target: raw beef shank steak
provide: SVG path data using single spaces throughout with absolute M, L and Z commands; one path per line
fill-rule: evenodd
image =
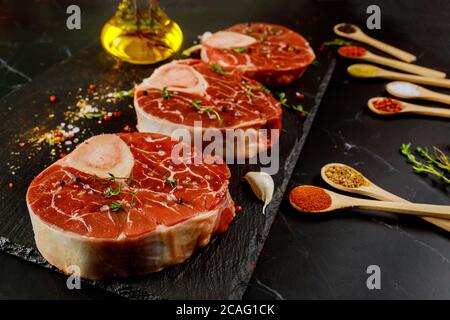
M 193 137 L 195 124 L 200 122 L 202 132 L 209 130 L 220 131 L 223 136 L 224 148 L 218 151 L 218 155 L 223 156 L 229 146 L 225 137 L 227 131 L 238 132 L 236 145 L 244 147 L 233 150 L 236 158 L 249 158 L 260 152 L 271 148 L 274 143 L 278 142 L 278 131 L 281 127 L 282 110 L 279 102 L 259 83 L 244 76 L 237 70 L 224 71 L 219 68 L 209 65 L 199 60 L 189 59 L 174 61 L 164 65 L 155 70 L 152 75 L 135 88 L 134 102 L 138 122 L 137 127 L 140 132 L 155 132 L 167 135 L 171 135 L 176 129 L 185 129 Z M 256 139 L 248 140 L 244 136 L 250 136 Z M 271 135 L 271 129 L 275 129 L 275 134 Z
M 79 267 L 82 278 L 101 279 L 119 276 L 124 277 L 158 271 L 165 267 L 183 262 L 198 248 L 206 245 L 213 234 L 226 231 L 234 216 L 234 205 L 228 190 L 230 172 L 226 164 L 219 164 L 213 159 L 200 163 L 193 161 L 197 151 L 189 147 L 190 152 L 173 158 L 172 149 L 179 143 L 163 135 L 147 133 L 126 133 L 94 136 L 78 146 L 72 153 L 48 167 L 34 179 L 29 187 L 26 198 L 38 249 L 48 262 L 69 274 L 71 266 Z
M 241 23 L 233 26 L 225 30 L 214 33 L 207 33 L 202 36 L 201 47 L 201 57 L 204 62 L 218 65 L 226 70 L 236 68 L 242 71 L 247 76 L 269 86 L 286 85 L 302 76 L 307 67 L 314 61 L 315 55 L 308 42 L 299 34 L 283 26 L 264 23 Z

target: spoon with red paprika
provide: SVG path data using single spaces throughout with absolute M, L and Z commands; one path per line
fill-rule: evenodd
M 401 60 L 408 62 L 412 62 L 416 60 L 415 56 L 409 53 L 385 43 L 368 36 L 357 26 L 353 24 L 349 23 L 340 23 L 334 26 L 333 31 L 339 36 L 362 42 L 387 53 Z
M 439 117 L 450 118 L 450 110 L 443 108 L 431 107 L 414 104 L 395 99 L 383 97 L 376 97 L 369 99 L 367 104 L 370 110 L 375 113 L 381 115 L 386 115 L 388 116 L 403 113 L 408 113 L 424 115 L 429 116 Z
M 373 53 L 369 51 L 362 47 L 352 45 L 354 46 L 341 46 L 338 50 L 339 55 L 346 58 L 360 60 L 378 64 L 386 66 L 407 72 L 428 77 L 437 78 L 445 78 L 446 74 L 443 72 L 420 66 L 408 63 L 403 62 L 393 59 L 380 56 Z
M 356 209 L 361 210 L 389 212 L 410 215 L 434 217 L 439 218 L 450 219 L 450 206 L 425 204 L 370 200 L 351 197 L 339 194 L 319 187 L 306 185 L 301 185 L 294 188 L 291 192 L 289 198 L 291 205 L 298 211 L 309 213 L 327 213 L 343 209 Z
M 357 194 L 373 198 L 379 200 L 383 200 L 397 202 L 408 202 L 408 200 L 402 198 L 380 187 L 367 178 L 363 174 L 352 167 L 341 163 L 330 163 L 323 166 L 321 170 L 321 176 L 324 181 L 331 186 L 337 189 L 345 192 Z M 421 218 L 447 231 L 450 231 L 450 220 L 430 217 L 422 217 Z

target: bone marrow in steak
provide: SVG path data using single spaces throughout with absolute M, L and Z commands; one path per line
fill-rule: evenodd
M 315 58 L 315 54 L 307 41 L 299 34 L 283 26 L 263 23 L 245 23 L 235 25 L 225 30 L 210 34 L 205 34 L 202 38 L 201 58 L 205 62 L 212 64 L 217 64 L 226 69 L 238 68 L 247 76 L 269 86 L 286 85 L 299 78 Z
M 194 250 L 208 243 L 212 234 L 226 231 L 234 216 L 234 207 L 228 189 L 230 174 L 227 164 L 218 164 L 210 158 L 207 163 L 195 163 L 196 150 L 191 147 L 189 153 L 173 162 L 171 152 L 176 143 L 167 136 L 149 133 L 129 133 L 100 135 L 89 139 L 75 149 L 72 153 L 48 167 L 33 180 L 27 192 L 27 202 L 38 249 L 48 262 L 67 273 L 69 266 L 74 265 L 80 267 L 82 277 L 93 279 L 144 274 L 160 270 L 165 267 L 182 262 L 190 256 Z
M 256 144 L 247 144 L 245 150 L 238 151 L 236 157 L 249 157 L 269 148 L 276 142 L 278 137 L 268 136 L 263 136 L 256 130 L 261 129 L 280 129 L 282 111 L 279 102 L 258 82 L 245 77 L 237 70 L 223 72 L 199 60 L 188 59 L 175 61 L 164 65 L 154 71 L 152 75 L 136 87 L 134 103 L 137 115 L 139 132 L 155 132 L 167 135 L 171 135 L 176 129 L 185 129 L 193 135 L 195 122 L 201 121 L 203 131 L 210 129 L 215 129 L 224 133 L 227 129 L 234 130 L 240 129 L 244 132 L 252 134 L 258 137 Z

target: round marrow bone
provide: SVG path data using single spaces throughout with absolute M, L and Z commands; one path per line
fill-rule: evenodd
M 121 138 L 116 135 L 110 134 L 104 134 L 102 135 L 94 136 L 78 146 L 76 149 L 62 160 L 66 165 L 83 172 L 102 178 L 108 178 L 110 174 L 123 178 L 128 178 L 134 165 L 134 158 L 127 144 Z
M 230 48 L 245 47 L 253 44 L 258 41 L 254 38 L 240 33 L 228 31 L 220 31 L 206 37 L 202 40 L 202 44 L 204 44 L 214 48 Z
M 174 61 L 164 65 L 155 70 L 153 74 L 149 78 L 145 79 L 143 83 L 136 88 L 142 90 L 150 88 L 159 89 L 161 90 L 167 88 L 168 90 L 204 95 L 208 86 L 208 84 L 202 75 L 191 66 L 178 61 Z

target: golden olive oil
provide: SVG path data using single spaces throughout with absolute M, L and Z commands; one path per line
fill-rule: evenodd
M 167 59 L 180 49 L 183 39 L 183 35 L 179 26 L 167 16 L 167 15 L 159 6 L 158 2 L 154 0 L 123 0 L 119 5 L 118 9 L 115 14 L 104 26 L 101 33 L 101 42 L 104 48 L 111 54 L 125 61 L 136 64 L 152 64 Z

